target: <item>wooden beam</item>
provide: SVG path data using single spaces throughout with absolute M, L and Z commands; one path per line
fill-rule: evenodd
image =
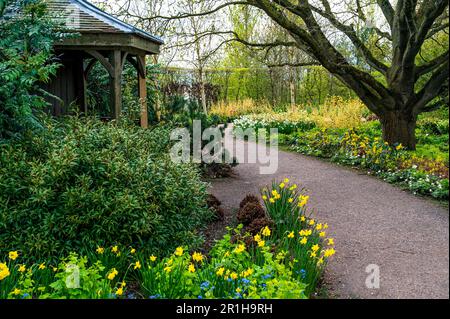
M 102 55 L 102 54 L 95 50 L 88 50 L 84 51 L 86 52 L 92 56 L 100 62 L 106 69 L 110 75 L 111 76 L 113 77 L 115 75 L 114 72 L 114 68 L 112 64 L 109 60 Z M 119 51 L 118 51 L 119 53 L 121 52 Z
M 148 128 L 148 111 L 147 96 L 146 73 L 146 67 L 145 69 L 146 61 L 146 55 L 141 55 L 137 57 L 138 65 L 139 67 L 137 71 L 138 77 L 138 86 L 139 98 L 141 109 L 141 117 L 140 122 L 142 128 Z
M 157 121 L 160 122 L 161 120 L 161 116 L 160 103 L 159 96 L 158 92 L 156 92 L 155 101 L 155 110 Z M 158 57 L 157 55 L 153 55 L 153 62 L 156 66 L 158 63 Z M 154 83 L 155 87 L 158 87 L 158 81 L 156 77 Z
M 111 109 L 113 113 L 113 119 L 120 120 L 122 101 L 122 91 L 121 87 L 122 73 L 122 53 L 118 50 L 113 50 L 110 56 L 110 62 L 112 66 L 113 70 L 113 74 L 110 78 L 110 89 Z

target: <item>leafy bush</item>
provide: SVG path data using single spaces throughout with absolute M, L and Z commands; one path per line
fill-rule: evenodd
M 193 246 L 200 241 L 196 231 L 213 214 L 206 206 L 206 186 L 200 179 L 197 170 L 186 164 L 174 164 L 170 159 L 168 149 L 170 145 L 168 128 L 162 127 L 146 130 L 124 124 L 120 126 L 105 124 L 92 119 L 80 120 L 69 118 L 60 124 L 50 120 L 46 122 L 47 131 L 29 136 L 20 143 L 0 145 L 0 252 L 4 252 L 5 245 L 12 246 L 36 260 L 54 257 L 73 251 L 83 252 L 83 247 L 118 244 L 142 247 L 156 252 L 170 250 L 177 244 L 189 243 Z

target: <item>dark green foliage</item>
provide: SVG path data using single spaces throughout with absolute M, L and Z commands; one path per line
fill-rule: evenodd
M 61 37 L 61 33 L 55 31 L 55 24 L 46 17 L 46 6 L 41 0 L 2 0 L 0 7 L 5 9 L 0 11 L 0 139 L 5 138 L 17 137 L 20 133 L 27 129 L 35 129 L 41 126 L 32 111 L 42 110 L 46 105 L 42 97 L 36 94 L 46 94 L 39 88 L 38 83 L 49 81 L 51 75 L 55 74 L 58 66 L 55 62 L 50 60 L 53 41 Z
M 142 249 L 154 253 L 161 253 L 185 244 L 194 245 L 200 241 L 196 231 L 213 215 L 206 205 L 206 185 L 200 181 L 198 172 L 190 165 L 175 165 L 170 159 L 168 150 L 170 146 L 169 129 L 161 126 L 147 131 L 125 123 L 118 127 L 89 119 L 81 121 L 71 117 L 62 123 L 46 122 L 47 131 L 28 136 L 24 142 L 0 145 L 0 253 L 13 248 L 36 259 L 52 257 L 75 250 L 80 251 L 102 245 L 118 244 Z

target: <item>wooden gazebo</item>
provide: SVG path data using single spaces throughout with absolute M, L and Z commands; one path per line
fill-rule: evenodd
M 49 99 L 53 114 L 57 116 L 67 113 L 69 105 L 76 103 L 80 108 L 81 112 L 88 114 L 88 105 L 86 96 L 87 78 L 92 67 L 98 62 L 108 71 L 110 80 L 110 94 L 111 118 L 118 119 L 121 113 L 122 99 L 121 85 L 123 68 L 126 61 L 130 62 L 137 70 L 139 99 L 141 104 L 141 127 L 148 127 L 146 80 L 146 56 L 158 54 L 163 41 L 155 36 L 134 27 L 108 14 L 86 1 L 82 0 L 48 0 L 48 13 L 62 20 L 69 31 L 77 34 L 76 36 L 67 38 L 60 42 L 55 44 L 55 52 L 60 61 L 61 66 L 55 79 L 45 87 L 47 91 L 61 100 Z

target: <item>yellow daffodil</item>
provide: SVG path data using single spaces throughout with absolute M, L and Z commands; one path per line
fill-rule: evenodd
M 254 236 L 254 240 L 255 242 L 259 242 L 261 240 L 261 236 L 258 234 Z
M 315 220 L 313 219 L 312 219 L 307 223 L 311 226 L 313 226 L 315 224 Z
M 285 183 L 282 183 L 278 186 L 282 189 L 285 188 L 286 184 L 285 186 Z
M 317 244 L 316 244 L 314 245 L 313 245 L 311 249 L 312 249 L 313 252 L 317 252 L 320 248 L 321 247 Z
M 122 289 L 123 288 L 126 286 L 126 282 L 124 281 L 122 281 L 120 285 Z
M 0 263 L 0 281 L 9 276 L 10 274 L 10 272 L 8 266 L 7 267 L 6 263 Z
M 316 225 L 316 230 L 320 231 L 321 230 L 323 229 L 323 224 L 320 223 Z
M 268 198 L 266 195 L 263 195 L 262 198 L 265 202 Z
M 170 273 L 172 271 L 172 267 L 168 266 L 167 265 L 164 269 L 164 270 L 166 273 Z
M 262 248 L 263 247 L 265 246 L 265 242 L 266 241 L 262 240 L 258 242 L 258 247 Z
M 324 256 L 324 257 L 328 258 L 332 256 L 336 253 L 334 249 L 335 248 L 331 248 L 326 250 L 325 249 Z
M 24 265 L 20 265 L 18 269 L 18 271 L 22 273 L 26 271 L 26 266 Z
M 233 272 L 230 274 L 230 278 L 234 280 L 236 280 L 238 277 L 237 273 Z
M 230 255 L 230 252 L 228 251 L 227 250 L 224 256 L 227 257 L 231 256 Z
M 317 257 L 317 254 L 315 252 L 311 252 L 310 257 L 313 258 Z
M 107 277 L 107 279 L 111 280 L 115 280 L 113 279 L 118 275 L 118 271 L 114 268 L 112 268 L 108 274 Z
M 21 290 L 16 288 L 12 291 L 13 296 L 14 295 L 16 295 L 16 296 L 21 294 Z
M 307 237 L 303 237 L 300 241 L 300 244 L 305 245 L 307 244 Z
M 243 272 L 243 277 L 247 277 L 252 275 L 254 271 L 252 268 L 251 268 L 247 269 L 247 270 Z
M 175 254 L 177 256 L 182 256 L 184 252 L 184 249 L 182 247 L 178 247 L 177 249 L 176 247 Z
M 269 237 L 271 235 L 271 231 L 268 226 L 264 226 L 266 227 L 262 230 L 262 235 L 266 237 Z
M 242 290 L 238 287 L 236 290 L 237 293 L 241 293 Z
M 289 203 L 293 203 L 294 199 L 293 198 L 289 198 L 288 201 Z
M 271 198 L 269 199 L 270 203 L 273 203 L 271 204 L 275 203 L 275 199 L 274 198 Z
M 10 251 L 9 254 L 9 259 L 14 261 L 15 260 L 17 259 L 19 255 L 17 251 Z
M 41 263 L 38 267 L 39 270 L 44 270 L 46 267 L 44 263 Z
M 124 288 L 120 287 L 116 290 L 116 295 L 119 296 L 121 296 L 123 293 L 123 289 Z
M 287 178 L 285 178 L 283 182 L 286 184 L 287 184 L 291 181 Z
M 138 261 L 136 261 L 134 265 L 134 269 L 136 270 L 137 269 L 141 269 L 141 263 Z
M 305 216 L 302 215 L 300 218 L 300 221 L 305 222 L 306 220 Z
M 150 257 L 149 259 L 153 262 L 156 261 L 157 257 L 153 255 L 151 256 Z
M 119 251 L 119 249 L 117 245 L 115 247 L 114 245 L 111 249 L 112 252 L 117 254 Z
M 295 191 L 293 190 L 297 189 L 298 186 L 295 184 L 293 185 L 288 189 L 291 191 Z
M 192 256 L 193 260 L 197 262 L 202 262 L 204 258 L 204 257 L 201 253 L 195 252 L 194 252 Z
M 58 270 L 58 268 L 54 266 L 50 267 L 52 268 L 53 272 L 57 272 Z
M 300 196 L 300 201 L 298 205 L 298 206 L 302 208 L 307 205 L 308 202 L 310 197 L 308 196 Z
M 188 271 L 191 273 L 194 273 L 196 271 L 195 266 L 191 263 L 188 267 Z
M 295 237 L 295 235 L 293 231 L 289 233 L 287 237 L 291 239 Z
M 131 254 L 135 254 L 136 253 L 136 249 L 132 248 L 131 247 L 130 252 Z
M 320 265 L 324 263 L 324 258 L 322 257 L 318 260 L 317 265 Z
M 331 245 L 329 246 L 334 245 L 334 239 L 332 238 L 328 238 L 328 245 Z
M 396 148 L 397 151 L 401 150 L 402 148 L 403 150 L 403 145 L 401 144 L 399 144 Z
M 278 194 L 277 190 L 272 190 L 272 194 L 273 196 L 277 196 Z
M 243 250 L 244 252 L 246 248 L 244 244 L 240 244 L 235 248 L 235 252 L 238 253 L 238 254 L 243 252 Z
M 216 273 L 217 276 L 223 276 L 225 269 L 226 268 L 222 267 L 218 269 Z
M 102 247 L 98 247 L 96 250 L 97 253 L 101 255 L 102 254 L 104 253 L 104 248 Z
M 324 237 L 326 236 L 326 232 L 323 231 L 319 233 L 319 237 L 323 238 Z
M 329 227 L 327 223 L 325 223 L 323 227 L 324 230 L 325 228 L 325 230 L 329 228 L 327 227 Z

